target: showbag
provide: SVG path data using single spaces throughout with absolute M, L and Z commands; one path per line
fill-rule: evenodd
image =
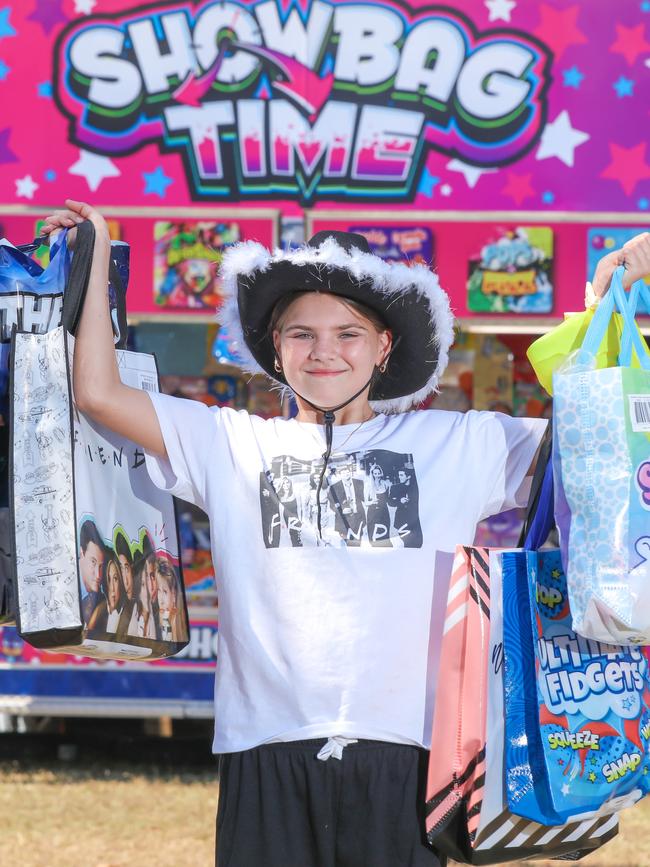
M 63 325 L 43 334 L 15 331 L 12 338 L 12 448 L 11 453 L 12 505 L 18 628 L 22 638 L 33 646 L 84 655 L 109 658 L 151 659 L 175 654 L 188 643 L 188 625 L 174 499 L 151 483 L 146 469 L 144 452 L 135 444 L 96 423 L 75 408 L 71 385 L 75 343 L 71 333 L 79 321 L 90 274 L 95 231 L 88 221 L 79 226 L 73 265 L 63 304 Z M 136 389 L 158 391 L 158 379 L 154 356 L 117 349 L 116 360 L 122 382 Z
M 156 489 L 146 471 L 144 453 L 138 446 L 92 421 L 75 408 L 70 389 L 75 340 L 61 327 L 42 335 L 16 332 L 13 343 L 13 498 L 18 626 L 21 637 L 34 646 L 96 657 L 146 659 L 168 656 L 178 652 L 188 642 L 188 623 L 173 497 Z M 159 385 L 153 356 L 116 349 L 121 381 L 135 388 L 154 391 Z
M 650 644 L 650 358 L 631 315 L 617 271 L 612 280 L 612 286 L 595 313 L 580 352 L 554 374 L 554 473 L 556 497 L 555 511 L 575 630 L 582 635 L 602 642 Z M 594 370 L 594 354 L 617 306 L 625 322 L 619 366 Z M 630 367 L 632 345 L 640 367 Z M 642 283 L 639 291 L 647 292 Z
M 638 647 L 607 644 L 579 636 L 572 628 L 566 582 L 559 550 L 506 552 L 500 555 L 503 565 L 506 747 L 505 756 L 506 789 L 510 811 L 538 822 L 548 823 L 575 820 L 593 813 L 604 815 L 632 805 L 650 789 L 650 713 L 647 702 L 650 697 L 650 681 L 645 653 Z
M 426 817 L 427 836 L 433 846 L 460 863 L 483 865 L 535 857 L 563 857 L 574 860 L 602 845 L 618 832 L 616 815 L 592 816 L 564 822 L 541 823 L 518 816 L 509 808 L 505 793 L 504 752 L 503 613 L 502 609 L 501 564 L 499 553 L 484 548 L 459 546 L 456 550 L 449 588 L 441 651 L 427 788 Z

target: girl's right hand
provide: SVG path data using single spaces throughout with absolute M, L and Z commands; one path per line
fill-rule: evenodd
M 105 219 L 98 211 L 88 204 L 67 198 L 65 202 L 66 209 L 59 210 L 46 217 L 42 230 L 42 234 L 49 237 L 64 229 L 68 229 L 68 247 L 73 250 L 77 232 L 76 226 L 87 219 L 94 224 L 96 236 L 95 243 L 110 243 L 110 237 L 108 227 Z

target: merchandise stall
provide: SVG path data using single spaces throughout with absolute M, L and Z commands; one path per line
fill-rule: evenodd
M 613 13 L 606 0 L 576 0 L 572 4 L 462 0 L 434 9 L 422 0 L 409 3 L 275 2 L 136 3 L 132 0 L 56 0 L 47 15 L 43 3 L 30 0 L 0 18 L 0 92 L 21 108 L 0 127 L 0 234 L 17 244 L 39 236 L 39 219 L 68 196 L 96 204 L 108 218 L 112 238 L 129 243 L 132 252 L 127 301 L 130 348 L 156 354 L 162 390 L 217 405 L 246 409 L 267 417 L 292 411 L 261 378 L 241 374 L 231 337 L 220 328 L 218 266 L 224 247 L 242 240 L 292 248 L 323 228 L 364 233 L 373 250 L 387 260 L 431 264 L 448 294 L 457 320 L 457 337 L 434 409 L 489 409 L 521 415 L 549 416 L 550 399 L 537 383 L 525 355 L 532 340 L 583 307 L 584 285 L 600 257 L 650 225 L 650 159 L 646 143 L 650 19 L 638 0 L 622 0 Z M 31 651 L 10 627 L 0 628 L 0 711 L 91 713 L 210 715 L 218 613 L 207 521 L 196 508 L 180 504 L 182 562 L 191 613 L 191 644 L 179 658 L 151 664 L 104 663 Z M 512 512 L 481 526 L 479 542 L 499 546 L 516 540 L 520 517 Z M 23 317 L 9 295 L 0 295 L 0 321 L 4 341 Z M 650 311 L 642 311 L 641 330 L 650 335 Z M 53 695 L 53 666 L 60 694 Z M 47 247 L 34 254 L 45 263 Z

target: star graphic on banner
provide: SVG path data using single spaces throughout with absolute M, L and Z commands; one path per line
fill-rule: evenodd
M 70 19 L 62 12 L 62 0 L 35 0 L 35 7 L 31 14 L 27 16 L 27 20 L 33 21 L 40 24 L 44 32 L 47 36 L 57 25 L 67 23 Z
M 650 0 L 643 0 L 643 2 L 641 2 L 640 7 L 642 12 L 650 12 Z
M 465 163 L 457 159 L 453 159 L 445 165 L 448 170 L 462 173 L 467 183 L 470 188 L 474 188 L 480 178 L 483 174 L 496 172 L 496 169 L 492 169 L 480 168 L 476 166 Z
M 145 181 L 145 185 L 144 194 L 157 194 L 161 199 L 165 198 L 167 187 L 173 183 L 173 179 L 165 175 L 163 169 L 159 166 L 152 172 L 143 172 L 142 176 Z
M 570 787 L 566 782 L 561 788 L 562 794 L 566 796 L 570 793 Z
M 432 198 L 433 196 L 436 185 L 440 182 L 440 178 L 431 174 L 427 167 L 425 168 L 422 174 L 418 187 L 418 192 L 428 198 Z
M 596 774 L 593 772 L 589 772 L 589 781 L 592 782 L 596 782 Z
M 617 81 L 613 85 L 613 87 L 616 91 L 619 98 L 622 98 L 628 96 L 633 96 L 633 91 L 635 83 L 633 79 L 628 79 L 621 75 Z
M 626 195 L 631 195 L 639 182 L 650 178 L 650 166 L 646 161 L 646 142 L 642 142 L 628 149 L 614 143 L 609 144 L 611 159 L 609 164 L 599 176 L 619 182 Z
M 647 197 L 643 197 L 638 200 L 637 207 L 642 210 L 647 210 L 650 206 L 650 201 Z
M 485 5 L 489 11 L 489 21 L 502 20 L 510 22 L 511 18 L 511 10 L 516 7 L 516 0 L 485 0 Z
M 31 175 L 26 175 L 25 177 L 15 180 L 16 188 L 16 196 L 32 199 L 35 191 L 40 187 L 32 178 Z
M 592 757 L 590 760 L 590 763 L 595 766 L 596 765 L 598 764 L 598 760 Z
M 0 80 L 4 80 L 10 71 L 10 67 L 8 67 L 1 59 L 0 62 Z
M 553 569 L 555 570 L 552 570 L 551 575 L 554 579 L 559 579 L 561 576 L 561 571 L 557 569 Z
M 52 98 L 53 90 L 51 82 L 47 81 L 38 84 L 37 88 L 39 97 L 48 98 Z
M 0 38 L 17 35 L 15 30 L 8 20 L 11 13 L 11 7 L 3 7 L 0 11 Z
M 506 176 L 507 178 L 507 183 L 502 189 L 502 193 L 510 197 L 519 205 L 527 198 L 535 196 L 535 191 L 531 185 L 532 173 L 521 175 L 509 171 Z
M 547 123 L 542 133 L 540 144 L 536 154 L 536 159 L 540 160 L 552 157 L 556 157 L 569 166 L 574 166 L 574 152 L 576 148 L 590 139 L 589 134 L 572 128 L 568 111 L 563 110 L 552 123 Z
M 448 184 L 443 184 L 440 188 L 441 195 L 447 197 L 451 195 L 453 191 L 453 188 Z
M 49 169 L 44 173 L 44 177 L 46 181 L 51 182 L 55 181 L 57 177 L 57 172 L 53 169 Z
M 555 194 L 551 191 L 544 191 L 542 195 L 542 201 L 546 204 L 552 204 L 555 199 Z
M 75 0 L 75 12 L 81 14 L 91 14 L 95 5 L 96 5 L 96 0 Z
M 632 708 L 634 704 L 634 699 L 630 697 L 628 697 L 622 701 L 622 705 L 624 709 L 628 710 Z
M 0 130 L 0 164 L 10 163 L 18 161 L 18 156 L 9 148 L 9 137 L 11 133 L 11 128 L 8 127 Z
M 575 65 L 569 69 L 562 72 L 563 78 L 563 85 L 566 87 L 570 87 L 575 89 L 579 88 L 581 83 L 585 76 Z
M 108 157 L 98 155 L 88 151 L 80 150 L 80 159 L 67 169 L 70 174 L 84 177 L 91 191 L 96 191 L 104 179 L 114 177 L 120 176 L 120 171 Z
M 577 5 L 560 10 L 542 3 L 540 7 L 540 21 L 533 33 L 553 49 L 557 59 L 563 54 L 566 49 L 573 45 L 584 44 L 588 42 L 587 38 L 577 25 L 577 18 L 581 8 Z
M 634 27 L 627 27 L 621 24 L 616 24 L 617 40 L 611 45 L 609 50 L 614 53 L 618 53 L 622 55 L 630 66 L 634 64 L 639 55 L 650 52 L 650 44 L 645 38 L 645 25 L 642 23 Z

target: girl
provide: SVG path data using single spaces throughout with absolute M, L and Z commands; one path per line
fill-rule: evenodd
M 182 608 L 178 609 L 178 597 L 179 593 L 178 578 L 172 565 L 165 559 L 158 557 L 155 562 L 155 572 L 158 590 L 160 638 L 167 641 L 180 641 L 187 640 L 187 628 L 184 620 Z
M 114 552 L 107 552 L 103 567 L 101 588 L 105 598 L 94 610 L 88 623 L 88 633 L 113 633 L 117 631 L 121 616 L 125 598 L 119 561 Z
M 475 412 L 407 411 L 436 389 L 453 336 L 450 303 L 427 267 L 386 263 L 371 254 L 364 237 L 348 233 L 320 233 L 298 251 L 270 253 L 254 241 L 236 245 L 224 254 L 221 273 L 226 295 L 225 324 L 239 339 L 250 370 L 261 370 L 294 393 L 299 410 L 296 419 L 267 419 L 123 386 L 116 365 L 106 296 L 109 238 L 104 218 L 88 205 L 68 200 L 66 210 L 47 218 L 50 231 L 91 219 L 97 232 L 88 294 L 75 344 L 74 389 L 79 409 L 145 448 L 151 478 L 162 488 L 198 505 L 210 516 L 220 607 L 219 663 L 216 674 L 214 751 L 221 754 L 217 865 L 223 867 L 432 867 L 440 862 L 424 840 L 422 807 L 433 705 L 430 627 L 433 608 L 445 604 L 448 569 L 456 543 L 472 543 L 478 520 L 525 502 L 527 482 L 546 422 Z M 345 454 L 345 466 L 361 467 L 362 455 L 381 450 L 385 467 L 402 468 L 409 494 L 408 528 L 391 527 L 391 547 L 374 547 L 356 528 L 364 494 L 342 470 L 341 483 L 355 503 L 340 546 L 294 545 L 263 522 L 261 488 L 274 466 L 308 467 L 321 461 L 319 488 L 330 471 L 331 454 Z M 631 280 L 650 270 L 650 244 L 643 240 L 624 252 Z M 596 280 L 598 295 L 607 288 L 614 262 Z M 322 515 L 318 513 L 317 534 L 322 537 Z M 269 524 L 281 518 L 268 510 Z

